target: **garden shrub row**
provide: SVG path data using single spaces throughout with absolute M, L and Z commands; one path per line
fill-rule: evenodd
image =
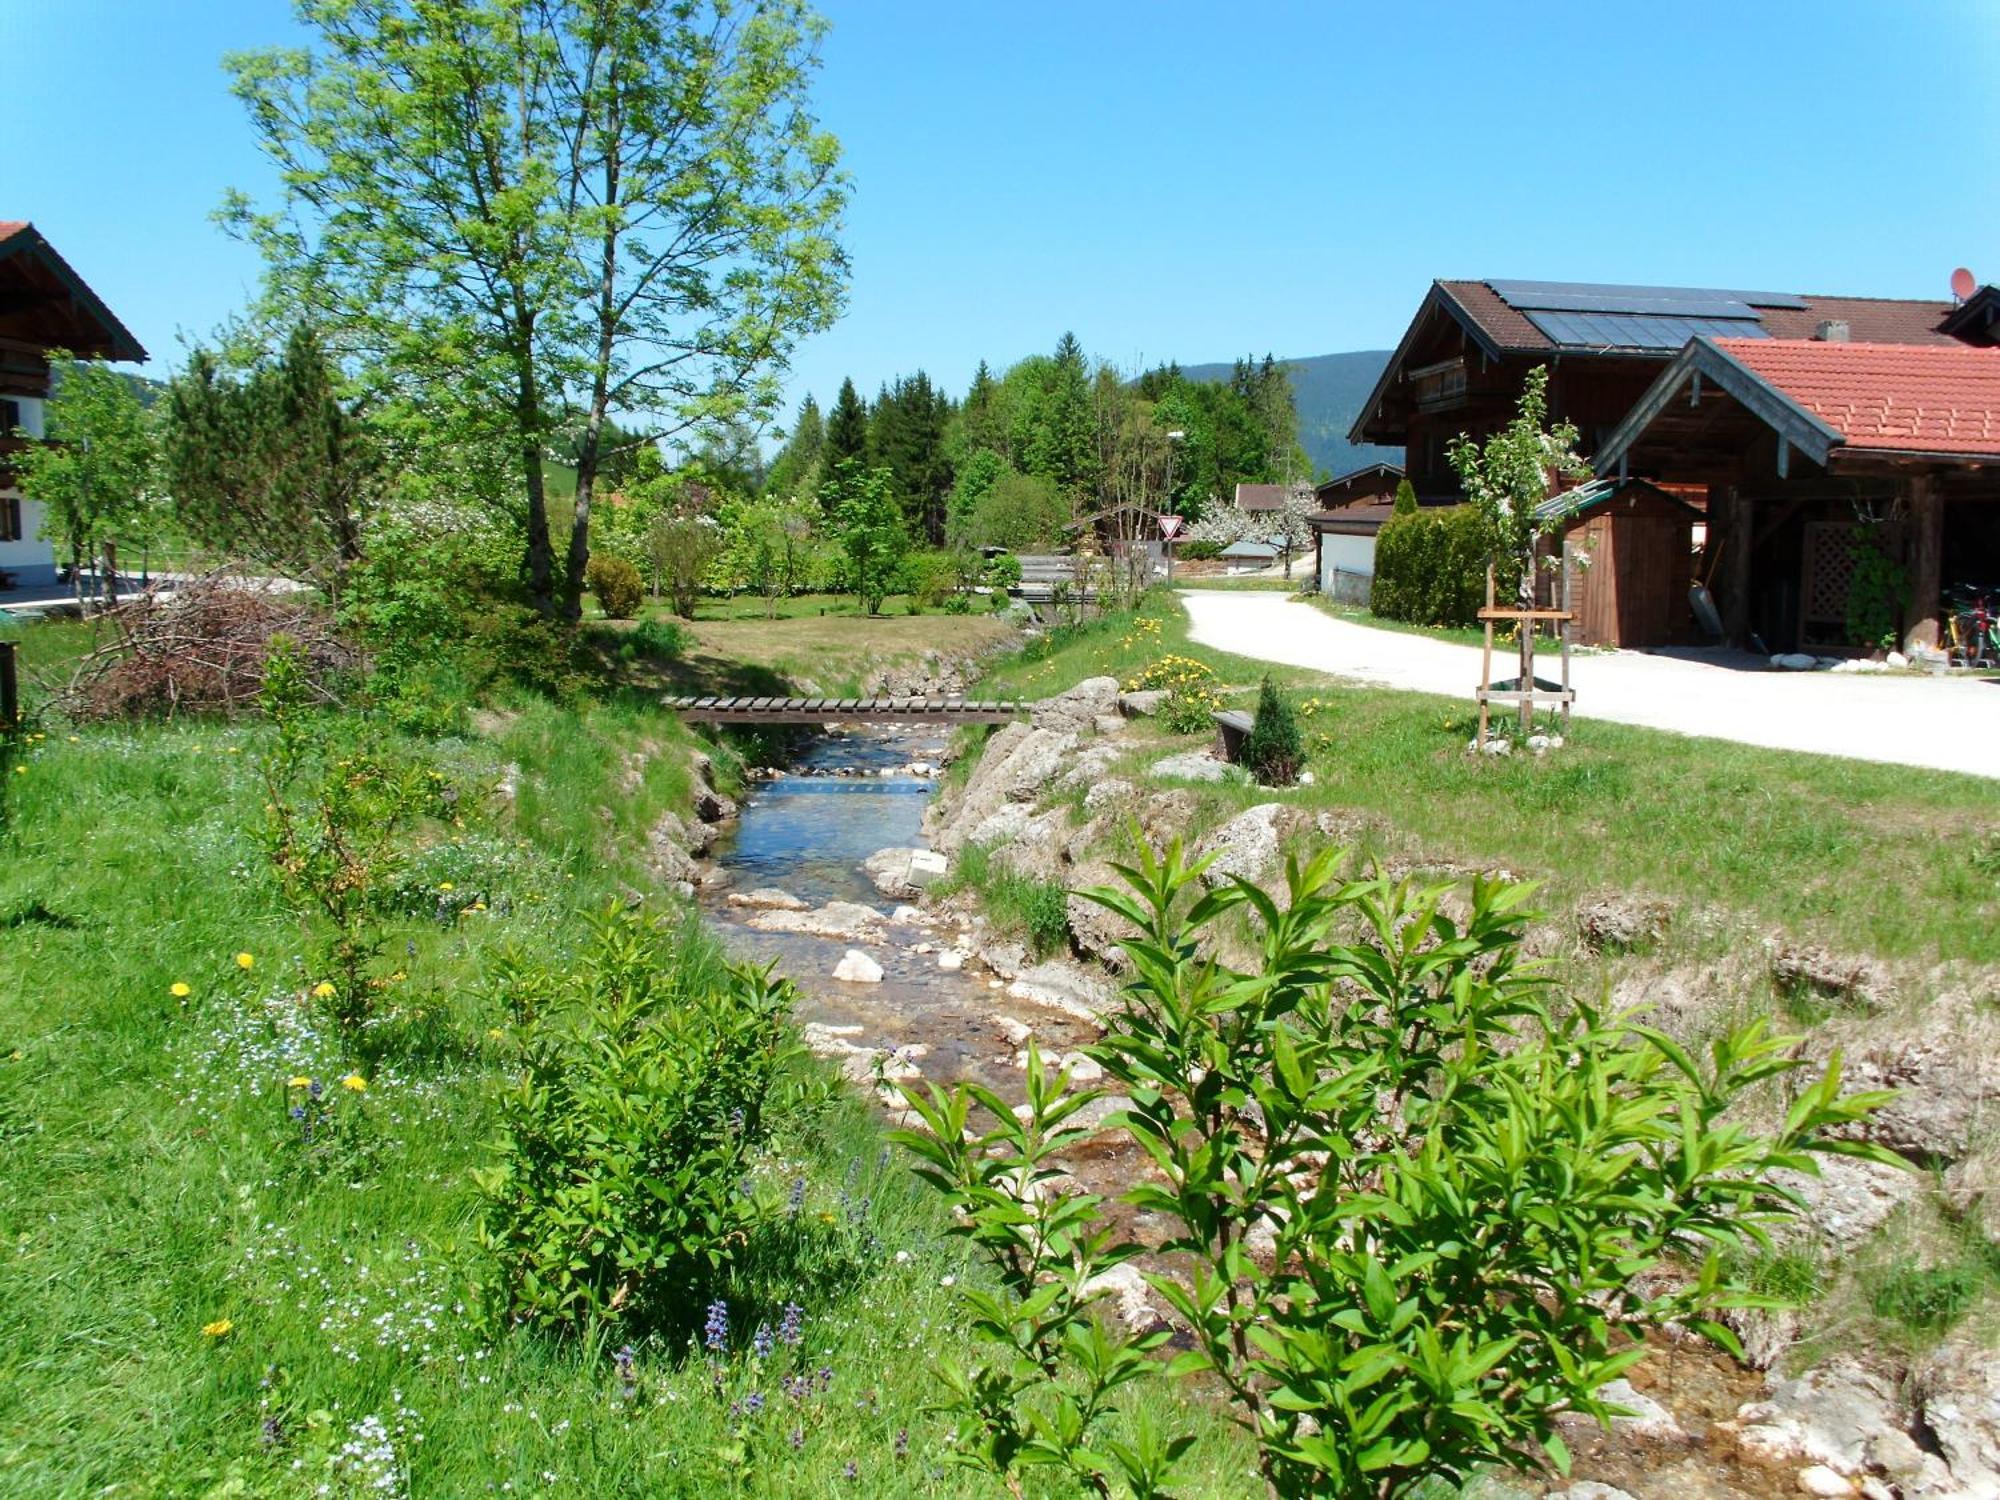
M 1378 532 L 1370 608 L 1376 615 L 1426 626 L 1471 626 L 1483 601 L 1488 546 L 1478 513 L 1466 505 L 1393 516 Z

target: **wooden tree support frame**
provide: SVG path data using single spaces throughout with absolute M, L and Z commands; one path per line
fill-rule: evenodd
M 1574 564 L 1569 543 L 1564 544 L 1561 556 L 1560 609 L 1505 608 L 1497 605 L 1495 571 L 1490 565 L 1486 573 L 1486 603 L 1478 614 L 1484 628 L 1481 683 L 1475 695 L 1480 708 L 1475 748 L 1483 752 L 1489 740 L 1491 709 L 1497 703 L 1517 706 L 1519 731 L 1525 741 L 1536 705 L 1549 705 L 1558 708 L 1563 734 L 1568 734 L 1571 710 L 1575 699 L 1570 668 L 1573 612 L 1571 596 Z M 1514 680 L 1513 689 L 1496 689 L 1493 685 L 1492 668 L 1496 622 L 1512 621 L 1528 638 L 1523 653 L 1526 664 Z M 1537 686 L 1531 637 L 1543 620 L 1556 628 L 1560 644 L 1560 686 L 1554 691 Z

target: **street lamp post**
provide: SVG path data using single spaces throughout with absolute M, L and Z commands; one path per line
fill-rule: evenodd
M 1173 429 L 1166 433 L 1168 447 L 1163 514 L 1171 514 L 1173 502 L 1173 464 L 1176 445 L 1186 437 L 1183 429 Z M 1174 558 L 1173 537 L 1169 536 L 1164 541 L 1167 561 L 1167 581 L 1170 586 L 1173 580 Z

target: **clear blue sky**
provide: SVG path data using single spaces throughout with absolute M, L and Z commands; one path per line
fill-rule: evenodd
M 1302 355 L 1393 344 L 1432 276 L 1502 276 L 1722 285 L 1861 295 L 1943 296 L 1954 265 L 2000 280 L 2000 210 L 1990 168 L 2000 144 L 2000 7 L 1991 0 L 1684 4 L 1144 3 L 1107 0 L 825 0 L 834 27 L 818 92 L 823 120 L 843 141 L 856 188 L 847 231 L 855 273 L 847 316 L 799 352 L 791 388 L 825 397 L 850 372 L 865 391 L 919 366 L 958 392 L 982 355 L 1000 367 L 1074 329 L 1092 353 L 1130 368 L 1169 357 L 1195 363 L 1249 351 Z M 0 0 L 9 128 L 0 168 L 0 217 L 30 217 L 124 317 L 164 371 L 244 299 L 258 267 L 208 221 L 226 186 L 263 190 L 270 181 L 217 63 L 224 50 L 281 43 L 296 36 L 285 0 Z

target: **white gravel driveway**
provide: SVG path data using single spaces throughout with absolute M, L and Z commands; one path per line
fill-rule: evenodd
M 1680 657 L 1617 652 L 1578 654 L 1571 659 L 1576 714 L 1691 735 L 1721 738 L 1772 748 L 1826 754 L 2000 778 L 2000 683 L 1903 675 L 1751 670 Z M 1194 641 L 1214 649 L 1391 688 L 1436 694 L 1470 702 L 1479 681 L 1479 649 L 1343 621 L 1275 592 L 1186 591 L 1182 594 Z M 1496 654 L 1496 676 L 1513 677 L 1513 657 Z M 1538 676 L 1553 678 L 1554 660 L 1538 657 Z

